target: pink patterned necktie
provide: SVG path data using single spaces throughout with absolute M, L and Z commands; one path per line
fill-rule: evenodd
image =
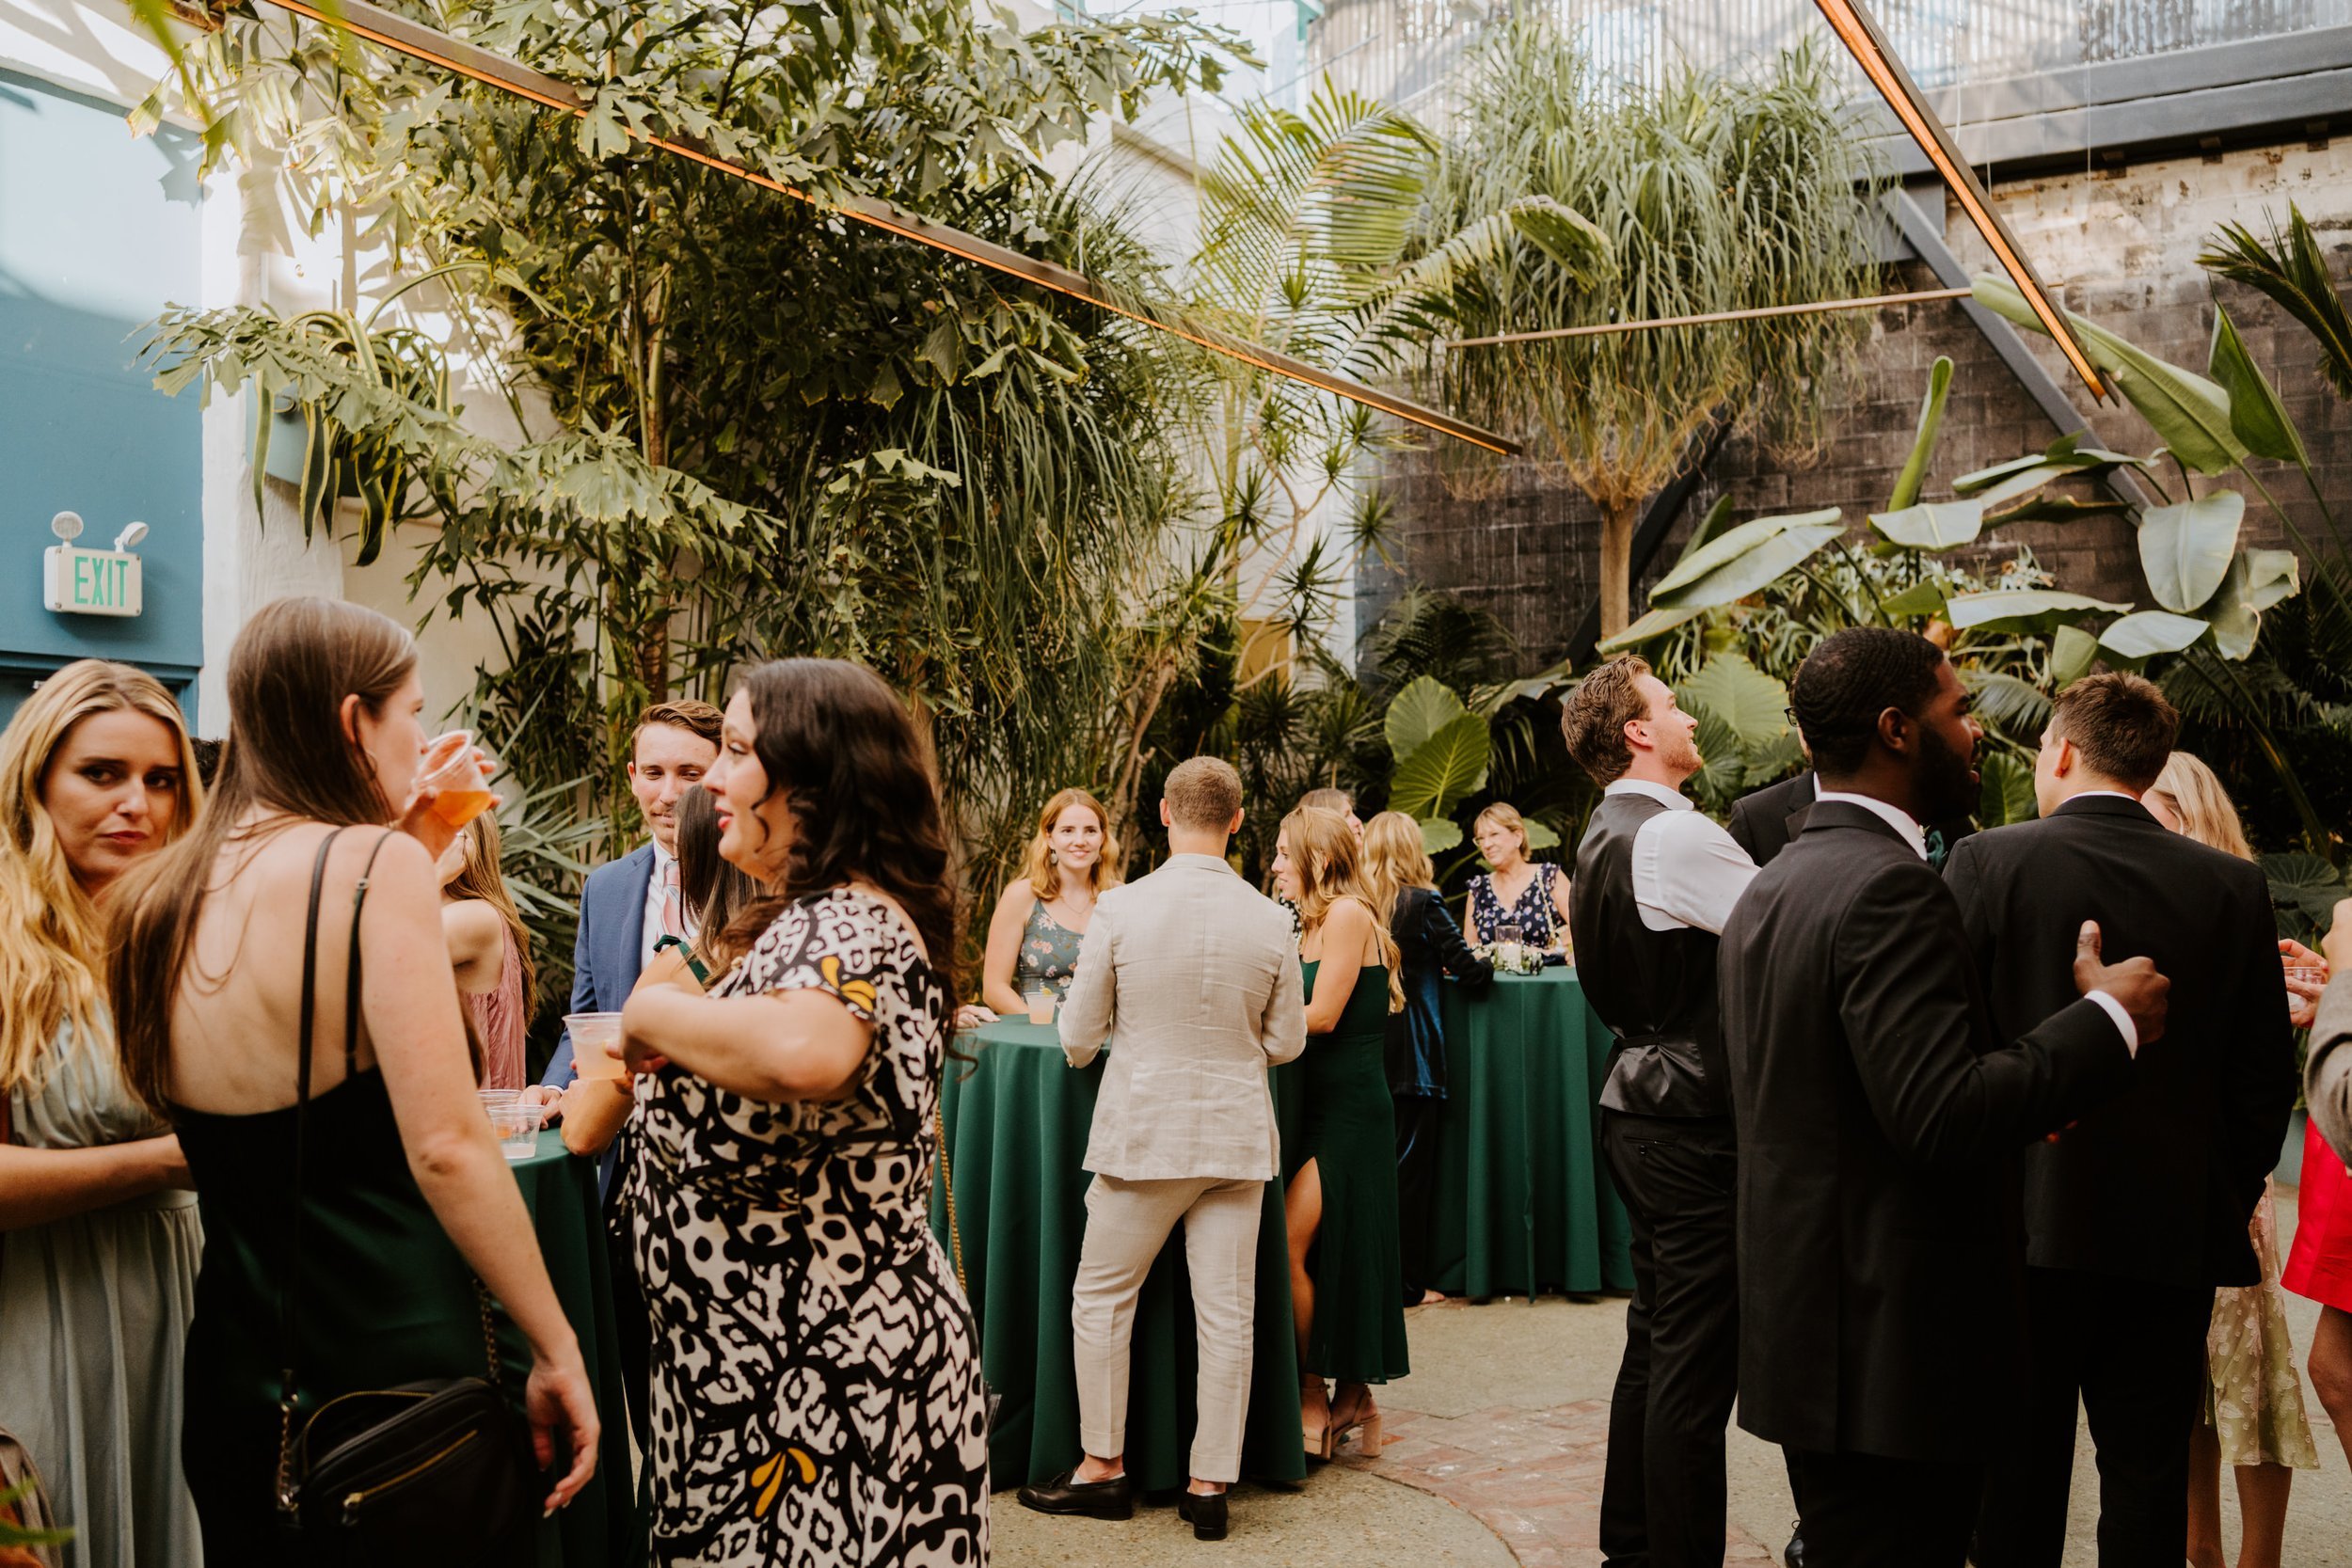
M 663 934 L 685 940 L 687 936 L 683 913 L 678 863 L 674 858 L 665 861 L 661 868 L 660 917 Z

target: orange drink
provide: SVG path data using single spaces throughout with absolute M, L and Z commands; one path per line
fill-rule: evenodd
M 453 829 L 460 829 L 494 802 L 495 796 L 487 789 L 443 789 L 437 796 L 430 809 L 438 819 Z

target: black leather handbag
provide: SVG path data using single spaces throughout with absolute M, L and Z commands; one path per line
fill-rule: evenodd
M 310 1568 L 466 1568 L 511 1560 L 528 1543 L 538 1494 L 524 1432 L 500 1391 L 500 1359 L 487 1291 L 476 1281 L 487 1377 L 432 1380 L 342 1395 L 302 1420 L 297 1405 L 297 1331 L 318 919 L 325 868 L 339 829 L 321 842 L 310 880 L 302 984 L 293 1189 L 294 1212 L 280 1313 L 284 1347 L 276 1504 L 294 1560 Z M 355 890 L 345 1008 L 346 1051 L 357 1038 L 360 982 L 359 915 L 375 856 L 372 854 Z

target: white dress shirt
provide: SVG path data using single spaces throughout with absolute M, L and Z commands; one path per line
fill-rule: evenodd
M 1677 791 L 1648 781 L 1622 778 L 1605 786 L 1604 795 L 1639 794 L 1665 804 L 1670 810 L 1651 816 L 1637 831 L 1632 847 L 1631 867 L 1634 893 L 1644 927 L 1656 931 L 1695 927 L 1720 935 L 1739 897 L 1758 872 L 1756 866 L 1725 830 L 1694 808 L 1692 802 Z
M 676 863 L 675 856 L 663 849 L 658 840 L 652 842 L 653 857 L 648 881 L 641 935 L 641 963 L 650 966 L 657 944 L 665 932 L 661 917 L 665 873 L 671 874 Z M 681 934 L 691 942 L 696 934 L 691 912 L 684 911 L 681 894 L 681 919 L 685 928 Z
M 1928 858 L 1924 832 L 1919 823 L 1904 811 L 1883 800 L 1864 795 L 1819 788 L 1817 784 L 1817 803 L 1840 802 L 1864 808 L 1894 827 L 1923 861 Z M 2124 1005 L 2105 990 L 2093 990 L 2085 995 L 2102 1007 L 2115 1023 L 2130 1052 L 2136 1056 L 2139 1042 L 2137 1027 Z M 2105 791 L 2084 793 L 2121 793 Z

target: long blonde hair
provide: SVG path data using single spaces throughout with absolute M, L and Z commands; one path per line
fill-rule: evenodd
M 1397 901 L 1407 887 L 1436 891 L 1435 870 L 1418 821 L 1406 814 L 1390 811 L 1379 813 L 1365 824 L 1361 847 L 1362 879 L 1365 892 L 1385 929 L 1392 925 Z
M 1297 907 L 1303 927 L 1310 931 L 1321 926 L 1333 906 L 1344 900 L 1359 903 L 1373 916 L 1377 951 L 1388 973 L 1391 1014 L 1404 1010 L 1400 954 L 1384 916 L 1369 895 L 1361 871 L 1356 836 L 1343 815 L 1326 809 L 1300 806 L 1282 819 L 1279 834 L 1288 842 L 1289 857 L 1301 885 Z
M 1050 834 L 1061 813 L 1073 805 L 1084 807 L 1095 816 L 1103 832 L 1101 848 L 1094 863 L 1088 868 L 1086 881 L 1094 896 L 1120 883 L 1121 847 L 1111 831 L 1105 807 L 1084 788 L 1069 787 L 1055 793 L 1041 814 L 1038 830 L 1025 852 L 1022 870 L 1038 900 L 1051 900 L 1059 890 L 1059 870 L 1054 859 Z
M 41 683 L 0 735 L 0 1094 L 27 1080 L 60 1025 L 70 1020 L 77 1030 L 97 1031 L 105 1009 L 102 977 L 106 944 L 98 911 L 75 880 L 40 795 L 42 780 L 54 756 L 80 721 L 103 712 L 137 711 L 168 727 L 181 755 L 181 797 L 166 842 L 186 832 L 201 804 L 202 793 L 195 758 L 178 705 L 157 680 L 134 666 L 87 658 L 71 663 Z
M 2248 861 L 2257 859 L 2245 834 L 2240 816 L 2222 784 L 2209 767 L 2191 752 L 2173 750 L 2147 794 L 2163 796 L 2173 816 L 2181 821 L 2185 836 Z
M 444 896 L 451 901 L 475 899 L 487 903 L 499 915 L 520 959 L 522 1006 L 527 1019 L 537 1009 L 536 971 L 532 953 L 530 933 L 501 873 L 500 832 L 494 812 L 485 811 L 471 818 L 460 834 L 467 844 L 461 871 L 444 886 Z

